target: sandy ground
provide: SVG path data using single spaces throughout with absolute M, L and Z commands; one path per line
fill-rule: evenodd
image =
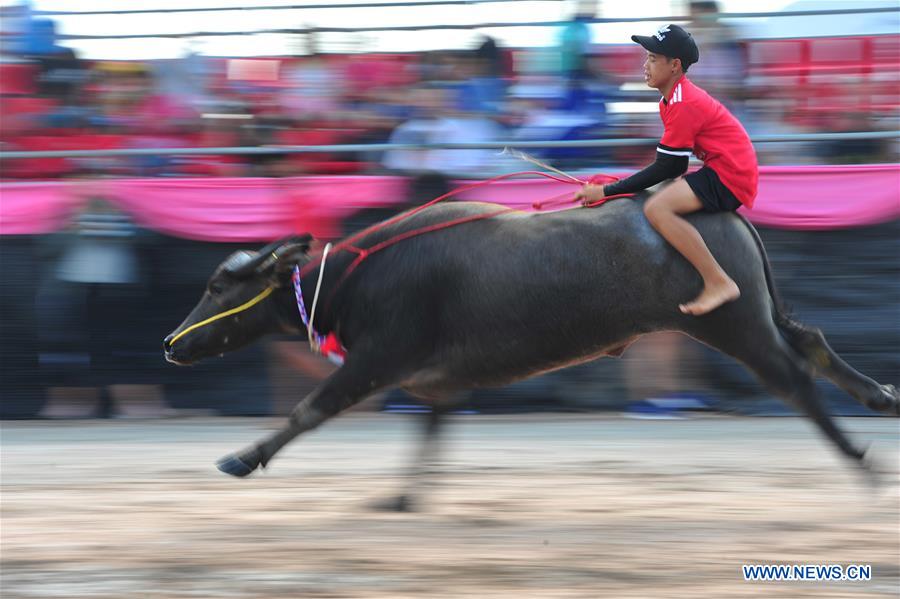
M 238 481 L 214 470 L 213 460 L 263 435 L 279 421 L 230 419 L 81 422 L 7 422 L 2 424 L 2 598 L 265 597 L 389 598 L 600 597 L 900 597 L 900 437 L 897 419 L 870 418 L 841 421 L 859 442 L 871 441 L 887 475 L 880 491 L 874 493 L 803 419 L 708 418 L 678 421 L 640 421 L 592 416 L 457 417 L 447 436 L 442 478 L 420 513 L 383 513 L 368 509 L 370 503 L 398 491 L 417 433 L 412 417 L 352 413 L 295 442 L 260 475 Z M 741 574 L 742 563 L 871 564 L 871 582 L 745 582 Z

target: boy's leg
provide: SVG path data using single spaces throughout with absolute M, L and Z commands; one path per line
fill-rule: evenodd
M 680 178 L 652 196 L 645 205 L 644 212 L 653 227 L 694 266 L 702 277 L 704 282 L 704 288 L 700 295 L 691 302 L 678 307 L 686 314 L 701 315 L 710 312 L 723 304 L 737 299 L 740 295 L 740 290 L 736 284 L 720 266 L 710 252 L 696 228 L 680 216 L 701 210 L 703 205 L 684 178 Z

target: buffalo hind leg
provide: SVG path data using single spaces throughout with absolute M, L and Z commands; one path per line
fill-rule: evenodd
M 751 337 L 747 338 L 730 336 L 726 341 L 716 334 L 697 336 L 704 342 L 736 358 L 753 371 L 767 388 L 811 419 L 820 430 L 841 452 L 863 468 L 867 468 L 864 458 L 864 451 L 856 447 L 837 425 L 827 410 L 824 402 L 816 387 L 812 372 L 805 359 L 796 353 L 775 330 L 774 323 L 769 322 L 755 329 Z
M 828 344 L 821 330 L 790 321 L 780 327 L 788 341 L 821 375 L 827 378 L 862 404 L 875 411 L 896 415 L 900 415 L 900 392 L 892 385 L 882 385 L 860 373 L 844 361 Z
M 282 428 L 259 442 L 238 452 L 224 457 L 217 462 L 218 469 L 228 474 L 239 477 L 247 476 L 260 466 L 265 467 L 272 457 L 288 443 L 302 433 L 313 429 L 345 409 L 357 403 L 372 393 L 381 389 L 392 382 L 385 375 L 385 370 L 376 368 L 357 354 L 356 360 L 349 359 L 341 368 L 333 373 L 297 405 L 289 416 L 288 421 Z

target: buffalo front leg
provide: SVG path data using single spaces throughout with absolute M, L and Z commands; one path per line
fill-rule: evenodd
M 425 416 L 422 441 L 417 454 L 408 474 L 408 480 L 405 491 L 399 495 L 385 500 L 381 500 L 374 504 L 375 509 L 390 511 L 405 512 L 414 510 L 418 499 L 436 462 L 439 451 L 439 434 L 446 419 L 447 407 L 442 405 L 435 405 Z
M 260 466 L 265 467 L 278 451 L 299 435 L 316 427 L 345 409 L 357 403 L 370 394 L 383 388 L 386 383 L 383 368 L 380 374 L 376 374 L 377 370 L 363 360 L 358 359 L 352 362 L 348 359 L 347 363 L 337 370 L 301 401 L 293 410 L 284 426 L 274 433 L 257 443 L 238 452 L 225 456 L 216 463 L 218 469 L 225 473 L 239 477 L 247 476 Z

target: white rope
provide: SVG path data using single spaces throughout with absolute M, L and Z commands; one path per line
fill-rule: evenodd
M 325 264 L 328 254 L 332 247 L 332 243 L 328 242 L 325 247 L 320 265 L 319 274 L 314 295 L 308 326 L 308 333 L 310 345 L 314 352 L 318 352 L 318 344 L 315 339 L 314 334 L 314 320 L 318 298 L 320 292 Z
M 551 166 L 541 161 L 526 153 L 507 146 L 503 150 L 500 154 L 503 155 L 509 155 L 531 163 L 545 169 L 563 176 L 574 182 L 583 183 L 582 181 L 567 173 Z

